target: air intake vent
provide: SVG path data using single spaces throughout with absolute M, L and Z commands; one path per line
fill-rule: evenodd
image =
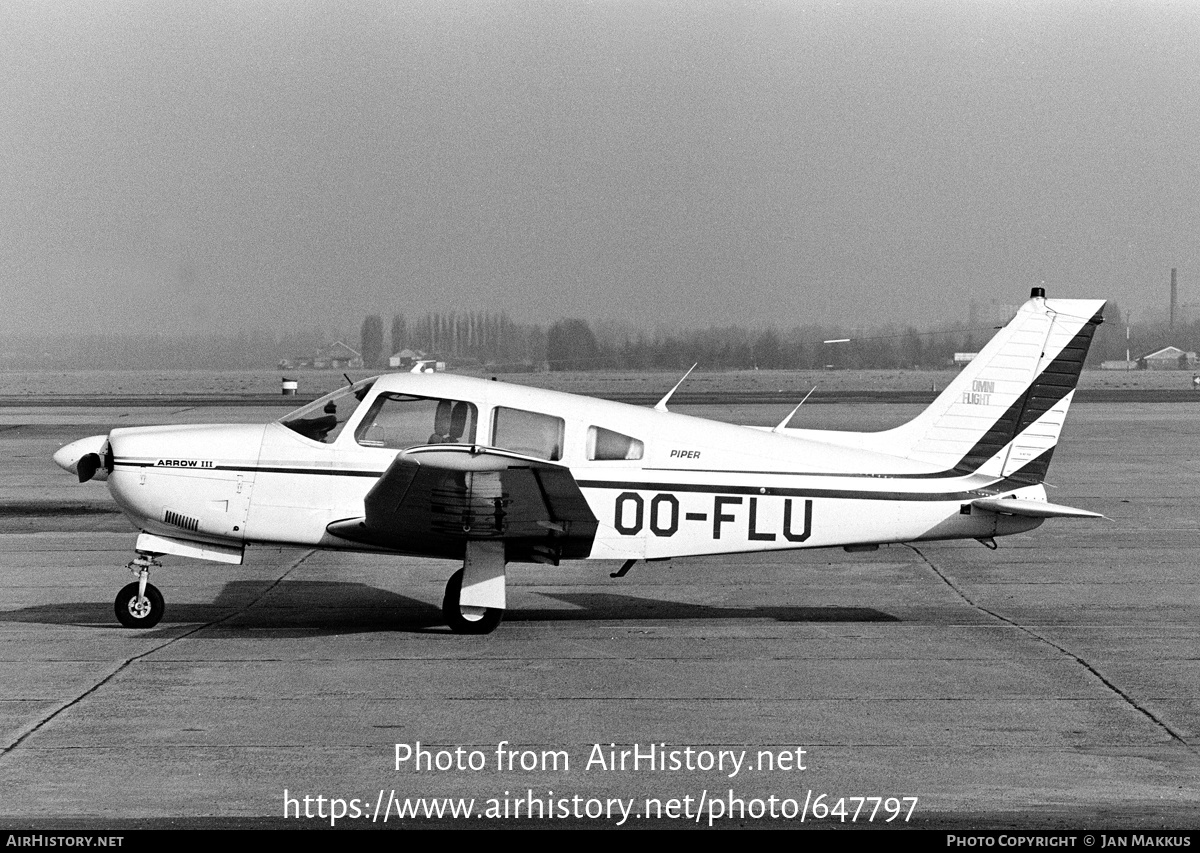
M 168 509 L 164 510 L 164 521 L 168 524 L 188 530 L 193 532 L 198 530 L 199 520 L 180 514 Z

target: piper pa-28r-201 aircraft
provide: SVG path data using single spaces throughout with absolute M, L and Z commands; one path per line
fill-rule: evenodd
M 638 560 L 743 552 L 832 547 L 866 551 L 885 543 L 974 538 L 994 549 L 996 537 L 1032 530 L 1049 517 L 1100 517 L 1095 513 L 1049 503 L 1043 484 L 1095 328 L 1102 320 L 1103 301 L 1049 299 L 1036 287 L 1031 298 L 923 413 L 901 427 L 873 433 L 787 428 L 791 415 L 773 429 L 731 425 L 668 412 L 668 395 L 653 409 L 455 375 L 402 373 L 358 381 L 267 425 L 193 425 L 117 429 L 68 444 L 55 454 L 55 462 L 84 480 L 105 480 L 117 504 L 140 531 L 130 567 L 139 577 L 116 597 L 116 616 L 126 627 L 153 627 L 164 614 L 163 596 L 147 580 L 162 554 L 241 564 L 247 545 L 278 545 L 405 554 L 462 561 L 446 586 L 443 608 L 449 627 L 460 633 L 488 633 L 500 623 L 506 606 L 506 568 L 509 563 L 593 559 L 625 561 L 618 578 Z

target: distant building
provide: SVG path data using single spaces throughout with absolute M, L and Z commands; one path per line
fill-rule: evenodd
M 409 348 L 406 348 L 390 356 L 388 360 L 388 365 L 390 368 L 411 369 L 416 362 L 429 359 L 428 354 L 422 351 Z
M 1160 370 L 1191 369 L 1197 365 L 1197 352 L 1186 352 L 1174 346 L 1169 346 L 1138 358 L 1137 363 L 1139 369 Z
M 1127 371 L 1139 369 L 1139 365 L 1136 361 L 1116 360 L 1108 360 L 1102 362 L 1100 366 L 1101 370 L 1110 370 Z
M 282 360 L 279 364 L 280 369 L 295 369 L 299 368 L 322 369 L 361 369 L 364 363 L 360 353 L 347 345 L 341 340 L 320 349 L 314 354 L 310 356 L 300 356 Z
M 972 361 L 978 354 L 977 352 L 955 352 L 953 356 L 953 365 L 964 365 Z
M 405 349 L 389 357 L 388 364 L 390 368 L 406 371 L 429 373 L 446 370 L 446 361 L 440 359 L 423 351 L 410 349 Z

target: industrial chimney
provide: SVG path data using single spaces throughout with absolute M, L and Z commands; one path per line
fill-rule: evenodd
M 1170 298 L 1169 328 L 1173 329 L 1175 323 L 1177 303 L 1177 287 L 1176 268 L 1171 268 Z

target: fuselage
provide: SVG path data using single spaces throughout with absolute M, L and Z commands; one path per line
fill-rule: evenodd
M 750 428 L 669 413 L 669 394 L 651 409 L 473 378 L 440 374 L 395 374 L 352 383 L 269 424 L 120 429 L 70 443 L 54 454 L 55 462 L 84 481 L 105 480 L 118 504 L 140 530 L 131 567 L 139 578 L 118 591 L 113 612 L 125 627 L 152 627 L 164 616 L 164 597 L 148 580 L 160 554 L 241 564 L 247 545 L 258 544 L 391 552 L 462 561 L 446 582 L 441 612 L 455 633 L 482 634 L 496 629 L 506 609 L 507 564 L 521 562 L 550 563 L 591 558 L 623 561 L 619 578 L 639 559 L 839 546 L 867 550 L 886 543 L 972 537 L 995 549 L 994 537 L 1030 530 L 1051 517 L 1098 518 L 1095 512 L 1047 502 L 1043 484 L 1103 305 L 1099 300 L 1051 300 L 1037 287 L 1011 320 L 916 418 L 880 433 Z
M 589 556 L 596 559 L 649 559 L 732 552 L 860 545 L 942 538 L 986 538 L 1029 530 L 1041 520 L 970 511 L 970 500 L 1012 491 L 1045 500 L 1042 486 L 1007 483 L 993 477 L 942 470 L 933 464 L 845 446 L 844 437 L 830 442 L 583 397 L 461 376 L 405 373 L 367 380 L 270 424 L 151 427 L 113 430 L 106 439 L 112 465 L 106 481 L 118 505 L 142 531 L 162 537 L 219 545 L 274 544 L 354 549 L 370 547 L 330 534 L 329 525 L 363 515 L 364 498 L 396 458 L 410 447 L 446 443 L 501 448 L 568 468 L 598 523 Z

